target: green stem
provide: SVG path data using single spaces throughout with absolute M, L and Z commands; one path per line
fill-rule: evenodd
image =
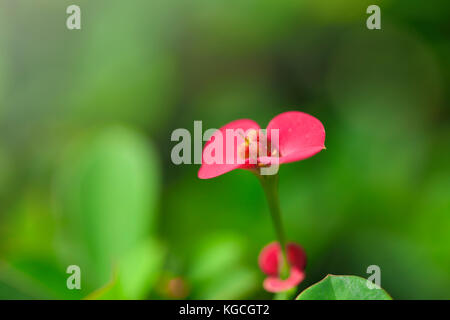
M 288 290 L 275 293 L 273 300 L 292 300 L 295 295 L 297 292 L 297 287 L 294 287 Z
M 282 263 L 280 269 L 280 277 L 283 279 L 289 277 L 289 267 L 287 262 L 286 249 L 286 242 L 281 219 L 281 213 L 279 204 L 278 185 L 278 174 L 274 175 L 261 175 L 257 174 L 260 181 L 266 196 L 268 203 L 269 209 L 275 229 L 276 235 L 278 239 L 281 249 L 282 253 Z

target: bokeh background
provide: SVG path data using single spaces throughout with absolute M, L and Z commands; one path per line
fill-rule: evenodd
M 416 0 L 351 1 L 279 0 L 198 0 L 194 1 L 134 0 L 0 0 L 0 298 L 61 299 L 98 298 L 131 299 L 260 299 L 273 298 L 261 288 L 264 277 L 256 265 L 260 249 L 275 238 L 263 192 L 252 174 L 241 169 L 211 180 L 197 179 L 198 165 L 174 165 L 170 159 L 172 130 L 183 127 L 193 132 L 193 120 L 203 120 L 203 129 L 216 128 L 238 118 L 253 118 L 264 127 L 272 117 L 286 110 L 299 110 L 312 114 L 324 122 L 327 150 L 305 161 L 283 165 L 279 171 L 281 206 L 288 238 L 301 244 L 308 254 L 307 276 L 299 291 L 323 278 L 328 273 L 366 276 L 368 265 L 380 265 L 382 286 L 396 299 L 450 299 L 450 128 L 449 124 L 450 44 L 450 2 L 441 0 L 432 3 Z M 82 7 L 82 30 L 69 31 L 66 27 L 66 7 L 72 3 Z M 366 29 L 366 8 L 371 4 L 381 5 L 382 31 Z M 75 264 L 81 267 L 82 290 L 68 290 L 66 267 Z

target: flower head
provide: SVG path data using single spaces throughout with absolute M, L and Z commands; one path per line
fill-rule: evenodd
M 215 177 L 236 169 L 254 169 L 275 163 L 279 164 L 299 161 L 310 157 L 324 149 L 325 131 L 323 125 L 317 118 L 302 112 L 290 111 L 278 115 L 270 121 L 264 133 L 254 120 L 245 119 L 237 120 L 229 123 L 216 131 L 211 138 L 205 145 L 202 154 L 202 164 L 197 177 L 207 179 Z
M 304 271 L 306 264 L 306 256 L 302 248 L 294 243 L 290 243 L 285 246 L 285 238 L 282 226 L 278 195 L 278 178 L 277 174 L 279 164 L 303 160 L 312 156 L 324 149 L 325 131 L 321 122 L 314 117 L 305 113 L 296 111 L 290 111 L 278 115 L 269 122 L 266 130 L 261 130 L 256 122 L 246 119 L 237 120 L 227 124 L 215 132 L 205 145 L 202 154 L 202 163 L 197 176 L 202 179 L 207 179 L 215 177 L 236 169 L 246 169 L 251 170 L 257 174 L 265 193 L 277 237 L 279 242 L 271 243 L 263 249 L 259 257 L 259 264 L 263 272 L 268 275 L 263 284 L 264 288 L 270 292 L 276 292 L 285 291 L 295 287 L 304 279 Z
M 264 289 L 270 292 L 278 292 L 285 291 L 297 286 L 298 284 L 302 282 L 305 276 L 304 270 L 306 266 L 306 255 L 302 247 L 294 243 L 289 243 L 286 245 L 287 253 L 286 253 L 289 266 L 289 276 L 285 279 L 280 279 L 280 272 L 282 260 L 282 253 L 281 248 L 278 242 L 272 242 L 263 248 L 259 256 L 259 265 L 261 269 L 268 277 L 264 280 L 263 285 Z

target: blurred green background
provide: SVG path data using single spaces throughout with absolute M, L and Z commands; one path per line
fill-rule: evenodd
M 183 127 L 193 132 L 193 120 L 202 120 L 204 130 L 241 118 L 253 118 L 264 127 L 272 117 L 286 110 L 300 110 L 318 117 L 325 125 L 327 150 L 307 160 L 280 167 L 280 200 L 288 238 L 301 244 L 308 254 L 307 277 L 298 290 L 321 280 L 327 273 L 368 276 L 366 268 L 374 264 L 381 267 L 381 285 L 396 299 L 450 299 L 450 128 L 449 124 L 450 44 L 450 2 L 441 0 L 430 3 L 417 0 L 350 1 L 280 0 L 183 1 L 145 0 L 0 0 L 0 298 L 63 299 L 96 298 L 133 299 L 237 299 L 273 297 L 262 289 L 263 274 L 258 269 L 257 256 L 264 245 L 276 239 L 262 189 L 250 172 L 238 170 L 208 181 L 197 179 L 198 165 L 173 165 L 170 158 L 172 130 Z M 66 7 L 72 3 L 82 7 L 82 30 L 69 31 L 66 27 Z M 381 5 L 381 30 L 366 29 L 366 8 L 371 4 Z M 66 289 L 66 267 L 73 264 L 81 266 L 81 290 Z

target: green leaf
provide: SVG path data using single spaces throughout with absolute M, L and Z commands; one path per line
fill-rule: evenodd
M 155 225 L 156 202 L 159 191 L 159 165 L 158 158 L 150 143 L 141 135 L 122 127 L 110 127 L 86 136 L 70 147 L 64 158 L 56 180 L 55 193 L 55 201 L 61 220 L 61 243 L 66 246 L 60 248 L 60 252 L 69 263 L 79 265 L 88 282 L 88 289 L 92 290 L 103 285 L 111 279 L 113 266 L 117 268 L 125 256 L 142 245 L 151 235 Z
M 32 277 L 20 272 L 10 265 L 0 260 L 0 300 L 31 299 L 52 299 L 56 298 L 50 294 L 40 283 L 38 284 L 33 281 Z
M 58 264 L 58 262 L 46 257 L 30 256 L 28 257 L 22 256 L 9 261 L 10 264 L 6 270 L 6 274 L 3 275 L 15 288 L 33 296 L 34 298 L 45 299 L 79 299 L 83 297 L 82 290 L 70 290 L 67 288 L 66 281 L 69 275 L 65 273 L 65 269 Z M 0 279 L 3 277 L 0 274 Z
M 165 252 L 164 248 L 155 240 L 149 239 L 138 246 L 125 255 L 117 267 L 111 280 L 104 286 L 88 295 L 85 299 L 92 300 L 144 299 L 150 290 L 155 284 L 157 280 L 164 262 Z
M 148 240 L 136 247 L 124 256 L 119 266 L 118 275 L 118 279 L 125 299 L 143 299 L 148 292 L 153 288 L 157 280 L 164 262 L 165 252 L 164 248 L 157 242 L 153 240 Z
M 194 290 L 190 298 L 203 300 L 218 299 L 242 299 L 258 289 L 260 284 L 256 270 L 246 267 L 244 258 L 245 258 L 247 245 L 245 239 L 235 234 L 223 233 L 214 235 L 210 235 L 202 241 L 194 254 L 187 279 L 192 283 Z
M 202 286 L 200 292 L 195 297 L 195 299 L 206 300 L 216 300 L 229 299 L 233 300 L 238 299 L 243 299 L 247 296 L 251 295 L 254 291 L 258 289 L 260 285 L 257 272 L 255 270 L 243 267 L 238 267 L 230 269 L 229 273 L 226 273 Z
M 303 291 L 297 298 L 297 300 L 393 300 L 383 289 L 372 284 L 376 288 L 369 289 L 368 285 L 368 280 L 357 276 L 345 276 L 327 275 L 324 279 L 308 288 Z
M 245 253 L 244 249 L 246 245 L 244 240 L 240 237 L 233 234 L 220 233 L 215 235 L 210 235 L 202 241 L 196 249 L 193 255 L 192 263 L 190 268 L 189 277 L 192 282 L 201 282 L 209 279 L 213 279 L 221 276 L 235 266 L 241 263 Z

